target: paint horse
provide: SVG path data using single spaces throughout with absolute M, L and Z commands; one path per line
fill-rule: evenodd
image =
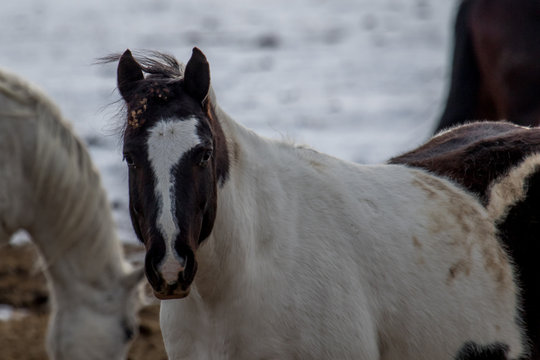
M 520 294 L 514 280 L 512 267 L 496 236 L 494 221 L 477 199 L 448 181 L 422 170 L 396 165 L 360 166 L 302 147 L 265 139 L 239 125 L 222 111 L 211 88 L 209 63 L 197 47 L 184 68 L 171 56 L 135 58 L 128 49 L 123 55 L 110 56 L 108 60 L 118 60 L 118 88 L 128 108 L 123 138 L 123 152 L 129 171 L 130 212 L 134 229 L 146 248 L 145 269 L 147 278 L 161 304 L 160 323 L 169 359 L 401 359 L 517 359 L 527 351 L 519 319 Z M 512 201 L 501 195 L 501 203 Z
M 540 85 L 540 44 L 537 39 L 540 32 L 540 2 L 533 0 L 462 0 L 456 16 L 451 80 L 446 105 L 435 132 L 475 119 L 487 120 L 499 120 L 504 119 L 520 125 L 536 126 L 540 125 L 540 103 L 538 99 L 538 89 Z
M 434 137 L 418 148 L 388 161 L 394 164 L 405 164 L 429 170 L 434 173 L 448 177 L 478 195 L 484 204 L 489 208 L 498 205 L 493 194 L 503 184 L 509 184 L 515 187 L 516 194 L 520 194 L 497 220 L 497 225 L 504 247 L 517 268 L 517 277 L 522 288 L 523 300 L 523 318 L 526 332 L 532 343 L 531 359 L 540 359 L 540 287 L 540 266 L 537 259 L 540 249 L 538 238 L 540 231 L 540 212 L 538 208 L 540 199 L 540 128 L 528 128 L 504 122 L 477 122 L 453 128 Z
M 138 284 L 143 276 L 142 270 L 132 270 L 128 262 L 124 260 L 122 246 L 116 236 L 112 215 L 99 176 L 83 143 L 73 132 L 55 105 L 43 93 L 19 78 L 0 69 L 0 178 L 0 243 L 7 243 L 13 233 L 19 229 L 27 230 L 41 255 L 52 299 L 46 346 L 49 356 L 55 360 L 72 359 L 85 360 L 124 359 L 130 343 L 137 331 Z

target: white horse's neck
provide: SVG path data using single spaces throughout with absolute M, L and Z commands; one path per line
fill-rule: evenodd
M 129 266 L 123 258 L 120 243 L 117 239 L 107 210 L 103 207 L 101 214 L 99 208 L 89 212 L 85 216 L 86 226 L 71 226 L 68 222 L 64 228 L 61 221 L 54 223 L 55 214 L 38 219 L 30 231 L 33 241 L 39 249 L 42 259 L 43 269 L 51 279 L 50 285 L 55 294 L 72 292 L 71 296 L 83 295 L 88 292 L 78 291 L 74 284 L 78 284 L 99 290 L 114 282 L 127 272 Z M 72 211 L 76 214 L 76 207 L 63 204 L 60 198 L 55 206 L 43 205 L 43 212 L 58 208 L 58 214 Z M 96 189 L 96 196 L 100 197 L 100 189 Z
M 253 260 L 259 256 L 265 238 L 271 239 L 270 227 L 266 226 L 268 217 L 275 215 L 286 198 L 286 192 L 280 192 L 279 168 L 285 169 L 289 159 L 294 160 L 295 148 L 287 144 L 276 145 L 274 141 L 263 138 L 231 119 L 219 106 L 215 106 L 215 113 L 226 136 L 231 167 L 228 179 L 218 192 L 218 210 L 212 234 L 197 252 L 199 265 L 195 283 L 195 289 L 201 297 L 211 302 L 214 297 L 218 299 L 229 294 L 234 295 L 238 287 L 245 286 L 246 279 L 241 277 L 256 269 L 251 269 L 257 261 Z M 273 172 L 269 177 L 265 165 L 272 163 Z M 266 196 L 257 196 L 264 191 L 273 193 Z M 256 203 L 261 198 L 265 199 L 264 204 Z
M 33 224 L 28 230 L 39 249 L 47 271 L 54 281 L 51 282 L 55 292 L 66 291 L 76 288 L 65 284 L 74 283 L 86 284 L 98 288 L 115 280 L 127 270 L 128 265 L 123 259 L 121 245 L 116 236 L 113 220 L 105 192 L 101 185 L 99 173 L 94 167 L 89 155 L 80 140 L 74 136 L 66 123 L 55 117 L 45 117 L 36 123 L 37 153 L 29 158 L 34 159 L 32 176 L 36 210 Z

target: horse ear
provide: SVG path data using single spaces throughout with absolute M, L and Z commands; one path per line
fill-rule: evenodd
M 144 274 L 144 269 L 143 267 L 139 267 L 124 276 L 121 282 L 125 289 L 130 289 L 134 288 L 140 283 L 143 278 Z
M 129 101 L 130 95 L 133 88 L 136 82 L 145 78 L 144 77 L 141 66 L 137 62 L 132 55 L 131 51 L 128 48 L 122 55 L 119 60 L 117 71 L 117 82 L 118 88 L 124 100 Z
M 204 54 L 197 47 L 193 47 L 192 55 L 185 68 L 184 77 L 184 87 L 185 91 L 201 103 L 204 101 L 208 93 L 210 86 L 210 73 L 209 64 Z

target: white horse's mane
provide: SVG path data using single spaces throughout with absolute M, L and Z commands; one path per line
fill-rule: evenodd
M 67 251 L 81 243 L 86 243 L 85 252 L 96 268 L 110 260 L 112 255 L 118 256 L 121 252 L 120 243 L 111 239 L 116 237 L 111 213 L 104 190 L 101 185 L 100 176 L 82 142 L 74 134 L 70 124 L 65 121 L 56 105 L 36 87 L 4 71 L 0 71 L 0 93 L 18 103 L 17 107 L 0 110 L 0 115 L 15 118 L 19 121 L 32 121 L 35 132 L 35 154 L 25 154 L 24 158 L 31 171 L 32 188 L 37 201 L 43 209 L 54 209 L 56 216 L 50 216 L 47 224 L 50 232 L 55 234 L 59 243 L 42 250 L 47 266 L 59 260 Z M 42 214 L 37 213 L 36 218 L 38 221 Z M 107 241 L 97 241 L 98 238 Z

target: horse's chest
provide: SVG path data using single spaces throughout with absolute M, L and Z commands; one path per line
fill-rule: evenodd
M 258 308 L 249 301 L 242 302 L 242 306 L 232 303 L 224 304 L 216 313 L 188 298 L 177 301 L 162 301 L 161 327 L 163 334 L 165 346 L 170 359 L 263 359 L 313 359 L 344 358 L 345 354 L 361 354 L 363 350 L 356 339 L 362 319 L 344 320 L 334 324 L 331 318 L 337 318 L 339 314 L 334 313 L 325 321 L 313 323 L 313 316 L 302 317 L 302 313 L 310 314 L 317 313 L 324 317 L 321 310 L 307 304 L 302 305 L 302 310 L 282 304 L 278 306 L 266 305 Z
M 166 349 L 170 359 L 196 358 L 201 359 L 254 359 L 275 358 L 275 349 L 270 353 L 265 350 L 264 344 L 270 340 L 271 343 L 279 343 L 278 339 L 274 339 L 276 332 L 271 331 L 271 327 L 260 325 L 265 323 L 263 314 L 257 318 L 251 318 L 250 311 L 246 309 L 245 313 L 240 312 L 233 306 L 229 307 L 229 311 L 225 311 L 225 306 L 218 311 L 210 311 L 203 306 L 188 298 L 178 301 L 166 301 L 161 304 L 160 324 Z M 264 341 L 257 341 L 257 339 L 264 339 Z
M 161 302 L 161 324 L 165 346 L 170 359 L 194 358 L 199 359 L 267 359 L 290 358 L 317 358 L 315 354 L 309 354 L 311 341 L 302 335 L 302 329 L 296 327 L 297 319 L 293 322 L 294 312 L 287 319 L 270 310 L 258 311 L 247 305 L 243 307 L 238 307 L 232 304 L 222 307 L 219 312 L 203 311 L 201 305 L 187 304 L 183 307 L 181 302 L 189 299 L 183 299 L 178 302 L 174 301 Z

